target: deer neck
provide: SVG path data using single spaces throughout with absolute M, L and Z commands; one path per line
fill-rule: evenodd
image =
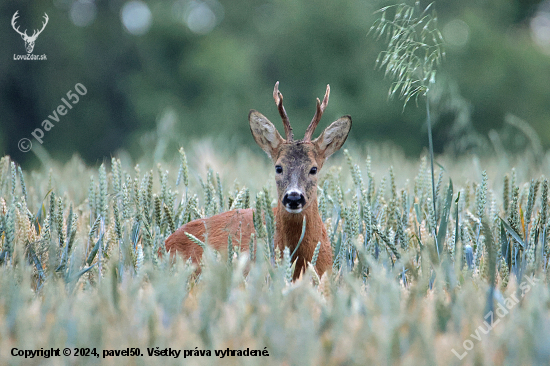
M 303 239 L 297 252 L 297 256 L 305 257 L 310 260 L 317 243 L 323 240 L 324 226 L 318 210 L 317 198 L 313 197 L 310 204 L 299 214 L 288 213 L 280 201 L 278 205 L 276 217 L 276 223 L 275 244 L 282 251 L 286 245 L 289 247 L 291 253 L 295 250 L 301 237 L 304 217 L 306 218 L 306 231 Z

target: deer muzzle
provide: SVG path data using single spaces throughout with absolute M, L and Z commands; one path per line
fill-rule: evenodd
M 286 192 L 282 200 L 282 203 L 287 211 L 290 213 L 300 213 L 305 205 L 306 201 L 304 195 L 300 191 L 294 190 Z

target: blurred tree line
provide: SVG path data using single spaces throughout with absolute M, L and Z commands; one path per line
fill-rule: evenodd
M 376 10 L 391 3 L 385 1 L 345 0 L 328 2 L 317 0 L 190 0 L 150 1 L 95 0 L 13 1 L 1 0 L 0 5 L 3 34 L 0 38 L 0 154 L 8 154 L 24 165 L 36 163 L 35 154 L 20 152 L 18 145 L 20 138 L 28 138 L 37 145 L 31 134 L 62 103 L 61 99 L 80 82 L 89 91 L 44 135 L 42 147 L 54 158 L 65 160 L 77 152 L 89 163 L 97 162 L 121 149 L 127 150 L 135 157 L 150 153 L 160 140 L 172 149 L 194 139 L 211 135 L 230 149 L 253 144 L 247 121 L 248 110 L 257 109 L 282 128 L 272 97 L 273 84 L 278 80 L 296 136 L 301 136 L 315 111 L 315 97 L 322 97 L 327 83 L 331 85 L 331 99 L 322 121 L 323 127 L 345 113 L 353 117 L 351 139 L 362 146 L 372 141 L 388 140 L 402 147 L 408 155 L 417 155 L 427 144 L 424 110 L 411 101 L 404 110 L 401 101 L 388 101 L 389 82 L 374 63 L 385 43 L 366 35 L 377 16 Z M 492 150 L 487 135 L 497 136 L 501 144 L 512 151 L 526 142 L 517 128 L 505 123 L 505 115 L 511 114 L 528 123 L 540 137 L 544 148 L 550 147 L 550 51 L 534 41 L 535 28 L 532 21 L 538 15 L 550 14 L 550 2 L 510 0 L 438 0 L 435 5 L 446 45 L 446 59 L 439 69 L 433 103 L 435 116 L 434 139 L 436 152 L 466 153 Z M 48 14 L 50 22 L 36 41 L 34 55 L 47 54 L 47 61 L 14 61 L 14 55 L 26 54 L 22 39 L 11 27 L 11 19 L 17 9 L 21 30 L 40 28 L 44 13 Z

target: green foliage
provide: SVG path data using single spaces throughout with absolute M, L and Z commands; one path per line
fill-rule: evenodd
M 384 38 L 387 43 L 387 50 L 380 53 L 376 61 L 380 68 L 385 67 L 385 75 L 389 75 L 394 80 L 389 92 L 389 97 L 393 97 L 399 89 L 399 98 L 404 99 L 404 107 L 411 98 L 420 95 L 426 95 L 431 84 L 435 83 L 436 68 L 440 63 L 445 54 L 442 46 L 443 38 L 437 26 L 437 18 L 435 12 L 432 8 L 434 3 L 429 4 L 425 9 L 420 9 L 420 3 L 418 0 L 413 7 L 405 3 L 385 7 L 376 12 L 381 16 L 370 29 L 377 38 Z M 393 20 L 389 13 L 394 10 Z
M 132 156 L 147 155 L 151 164 L 164 151 L 175 156 L 182 143 L 187 147 L 197 137 L 220 136 L 216 143 L 224 144 L 232 151 L 243 145 L 253 146 L 246 120 L 247 111 L 254 107 L 273 119 L 276 115 L 270 94 L 277 79 L 285 89 L 285 102 L 295 128 L 305 128 L 314 111 L 315 99 L 329 82 L 332 90 L 331 103 L 325 114 L 328 121 L 348 113 L 354 118 L 352 142 L 389 140 L 402 147 L 409 156 L 418 156 L 422 149 L 421 112 L 409 107 L 406 115 L 401 114 L 402 104 L 386 102 L 388 86 L 381 73 L 372 68 L 383 46 L 365 34 L 379 15 L 374 13 L 377 8 L 394 2 L 344 0 L 328 4 L 319 0 L 279 1 L 219 1 L 224 15 L 209 34 L 195 34 L 189 28 L 181 8 L 195 1 L 154 1 L 147 2 L 153 19 L 148 33 L 140 36 L 130 35 L 121 23 L 121 10 L 126 0 L 107 5 L 95 2 L 85 6 L 96 10 L 89 26 L 81 27 L 73 23 L 73 15 L 81 4 L 73 1 L 49 5 L 39 2 L 22 2 L 17 8 L 9 1 L 0 2 L 0 7 L 7 21 L 19 9 L 21 26 L 31 29 L 39 24 L 44 11 L 50 16 L 50 22 L 37 41 L 35 52 L 47 54 L 48 59 L 29 72 L 28 63 L 9 59 L 0 68 L 3 76 L 0 80 L 0 149 L 26 168 L 41 163 L 45 155 L 66 162 L 77 151 L 89 165 L 121 149 L 129 151 Z M 547 96 L 550 92 L 550 60 L 533 41 L 529 23 L 537 13 L 536 1 L 504 0 L 465 0 L 460 2 L 442 1 L 437 3 L 438 24 L 445 38 L 447 59 L 431 92 L 437 87 L 449 98 L 434 98 L 432 105 L 442 111 L 434 122 L 434 150 L 441 153 L 452 142 L 455 152 L 493 150 L 486 137 L 491 130 L 500 138 L 505 154 L 523 147 L 532 140 L 523 133 L 518 134 L 519 125 L 503 124 L 509 112 L 527 121 L 540 136 L 543 148 L 549 147 L 550 133 Z M 47 133 L 38 158 L 32 153 L 20 153 L 16 143 L 23 137 L 32 139 L 35 148 L 39 144 L 30 135 L 60 103 L 62 98 L 79 81 L 89 90 L 67 115 Z M 9 26 L 0 42 L 7 55 L 24 53 L 22 39 Z M 459 45 L 447 41 L 455 35 L 451 26 L 460 21 L 466 31 L 465 44 Z M 393 21 L 395 7 L 387 8 L 386 23 Z M 56 64 L 54 72 L 45 65 Z M 429 2 L 420 2 L 421 11 Z M 165 148 L 154 149 L 158 142 Z M 68 31 L 72 36 L 60 39 Z M 413 18 L 421 19 L 419 10 Z M 479 138 L 471 138 L 477 131 Z

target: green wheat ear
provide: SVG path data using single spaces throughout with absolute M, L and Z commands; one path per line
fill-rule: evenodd
M 180 158 L 180 165 L 178 173 L 177 181 L 176 182 L 176 186 L 180 184 L 183 180 L 184 185 L 188 188 L 189 180 L 189 173 L 188 169 L 187 158 L 184 150 L 182 146 L 179 150 Z
M 17 166 L 19 178 L 20 178 L 21 190 L 22 197 L 23 197 L 25 202 L 29 201 L 28 200 L 27 192 L 26 187 L 25 181 L 24 179 L 23 172 L 20 166 Z
M 11 193 L 12 203 L 15 203 L 16 199 L 15 191 L 16 187 L 16 182 L 17 172 L 15 163 L 13 161 L 10 163 L 11 171 Z
M 292 281 L 293 274 L 292 267 L 292 263 L 291 259 L 290 250 L 288 246 L 285 246 L 283 253 L 283 263 L 282 265 L 285 271 L 285 279 L 288 284 Z
M 319 241 L 316 246 L 314 252 L 313 257 L 312 255 L 311 265 L 314 266 L 315 266 L 317 262 L 320 249 L 321 243 L 320 241 Z
M 259 191 L 256 196 L 256 200 L 255 211 L 253 214 L 253 219 L 254 225 L 258 238 L 266 238 L 267 234 L 265 227 L 262 221 L 262 211 L 264 199 L 264 195 L 263 191 Z

